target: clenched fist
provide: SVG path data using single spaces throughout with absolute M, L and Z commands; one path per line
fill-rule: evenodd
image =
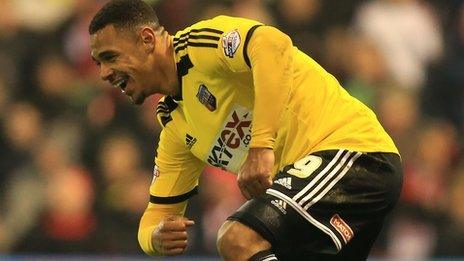
M 152 241 L 155 251 L 162 255 L 176 255 L 180 254 L 184 252 L 187 246 L 187 227 L 194 225 L 194 221 L 193 221 L 181 216 L 170 216 L 160 222 L 160 223 L 154 231 L 152 235 Z
M 250 199 L 258 196 L 264 193 L 272 184 L 272 171 L 275 159 L 274 152 L 272 149 L 266 148 L 250 148 L 248 155 L 238 174 L 238 184 L 242 194 L 246 199 Z

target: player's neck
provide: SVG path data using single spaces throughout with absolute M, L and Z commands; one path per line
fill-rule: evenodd
M 161 71 L 161 76 L 163 84 L 162 93 L 174 96 L 180 95 L 180 88 L 179 81 L 177 75 L 177 70 L 176 61 L 173 43 L 173 37 L 170 35 L 163 28 L 157 32 L 158 43 L 159 53 L 159 64 Z
M 171 86 L 173 91 L 172 96 L 180 96 L 181 94 L 180 82 L 179 81 L 177 69 L 176 56 L 174 49 L 173 42 L 173 36 L 172 36 L 168 34 L 168 40 L 169 48 L 168 46 L 169 53 L 170 53 L 168 57 L 169 61 L 169 70 L 170 82 L 169 80 L 170 86 Z

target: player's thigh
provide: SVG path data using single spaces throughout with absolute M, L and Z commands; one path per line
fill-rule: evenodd
M 233 254 L 237 259 L 239 254 L 246 259 L 258 252 L 269 249 L 271 248 L 271 244 L 258 233 L 254 230 L 248 226 L 242 223 L 237 221 L 228 220 L 223 223 L 218 232 L 218 239 L 217 243 L 219 252 L 224 256 L 232 255 Z
M 254 245 L 259 248 L 263 248 L 266 249 L 271 247 L 270 243 L 254 230 L 248 226 L 238 221 L 226 220 L 219 229 L 218 234 L 218 241 L 222 240 L 231 241 L 237 241 L 238 238 L 243 244 L 247 246 Z
M 361 260 L 365 259 L 382 225 L 383 219 L 398 197 L 398 192 L 401 186 L 401 176 L 398 155 L 390 155 L 361 153 L 344 150 L 317 153 L 306 157 L 300 161 L 286 167 L 275 176 L 274 183 L 264 196 L 249 201 L 245 204 L 233 215 L 228 219 L 238 221 L 250 227 L 271 243 L 277 254 L 282 260 L 293 260 L 310 256 L 331 260 L 337 260 L 336 254 L 348 256 Z

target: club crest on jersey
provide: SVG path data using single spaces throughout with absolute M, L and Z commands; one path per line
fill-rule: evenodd
M 214 95 L 212 95 L 212 94 L 204 84 L 200 84 L 198 91 L 196 95 L 196 96 L 200 102 L 201 103 L 206 106 L 206 108 L 210 111 L 214 111 L 216 108 L 216 99 Z
M 227 57 L 232 58 L 239 47 L 241 40 L 240 34 L 239 34 L 238 30 L 233 30 L 225 35 L 222 39 L 223 49 L 224 47 L 224 52 Z

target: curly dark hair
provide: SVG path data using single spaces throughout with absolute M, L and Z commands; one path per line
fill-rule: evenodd
M 144 25 L 150 25 L 155 28 L 159 27 L 159 21 L 155 11 L 150 5 L 141 0 L 112 0 L 102 7 L 93 18 L 89 26 L 89 34 L 93 34 L 110 24 L 112 24 L 118 29 L 127 28 L 134 29 L 139 26 Z

